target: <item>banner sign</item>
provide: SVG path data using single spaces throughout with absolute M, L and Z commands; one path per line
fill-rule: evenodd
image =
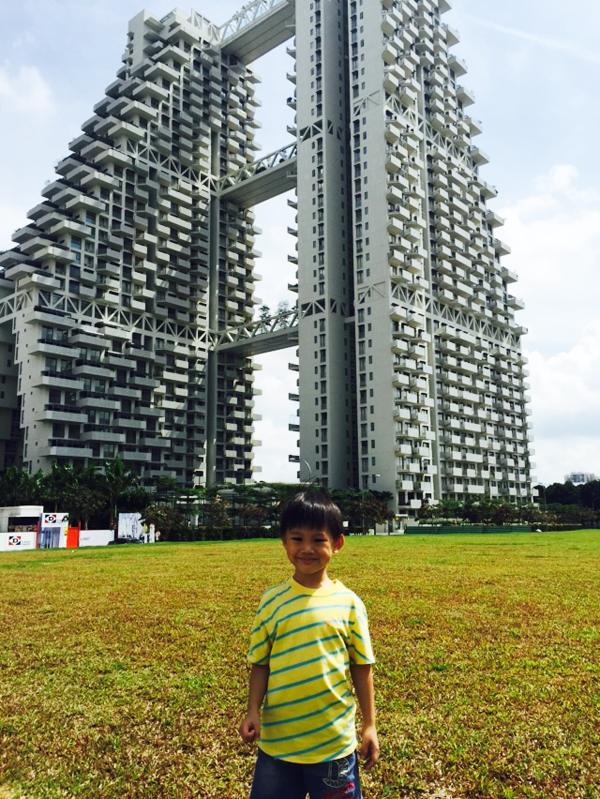
M 30 532 L 8 533 L 0 533 L 0 551 L 19 551 L 35 549 L 36 547 L 36 534 L 35 530 Z
M 68 514 L 62 513 L 44 513 L 42 516 L 42 522 L 38 540 L 38 546 L 40 549 L 61 548 L 66 547 L 66 531 L 68 526 L 69 520 Z

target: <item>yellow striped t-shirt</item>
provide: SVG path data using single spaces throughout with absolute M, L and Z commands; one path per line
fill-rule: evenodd
M 269 589 L 263 594 L 256 616 L 248 657 L 252 664 L 268 665 L 270 669 L 267 691 L 263 708 L 259 746 L 265 753 L 280 759 L 302 763 L 324 762 L 350 755 L 356 748 L 355 714 L 356 704 L 351 689 L 349 668 L 351 664 L 369 664 L 374 662 L 365 607 L 359 597 L 337 580 L 327 588 L 308 589 L 291 578 L 285 582 Z

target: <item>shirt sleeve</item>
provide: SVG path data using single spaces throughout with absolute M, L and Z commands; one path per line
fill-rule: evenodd
M 252 629 L 249 648 L 247 658 L 249 662 L 254 665 L 267 665 L 269 662 L 269 658 L 271 650 L 271 639 L 269 634 L 267 614 L 264 609 L 264 596 L 255 615 L 253 630 Z
M 348 650 L 350 661 L 352 665 L 364 665 L 376 663 L 371 643 L 368 625 L 368 619 L 365 607 L 361 600 L 357 597 L 352 611 L 350 640 L 348 644 Z

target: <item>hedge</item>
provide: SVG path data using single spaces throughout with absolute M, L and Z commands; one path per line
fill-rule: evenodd
M 260 538 L 279 538 L 279 532 L 277 528 L 273 529 L 260 526 L 240 526 L 218 527 L 201 526 L 197 528 L 184 527 L 161 533 L 161 540 L 166 541 L 217 541 L 246 540 Z
M 478 525 L 415 525 L 407 526 L 404 534 L 411 535 L 457 534 L 495 534 L 517 532 L 534 532 L 538 530 L 545 532 L 571 531 L 579 529 L 582 529 L 583 525 L 575 523 L 567 524 L 551 524 L 511 525 L 500 526 Z
M 490 534 L 516 532 L 531 532 L 531 525 L 511 525 L 501 526 L 479 525 L 440 525 L 436 526 L 420 525 L 406 526 L 405 534 L 409 535 L 454 534 L 464 534 L 468 533 L 481 534 Z

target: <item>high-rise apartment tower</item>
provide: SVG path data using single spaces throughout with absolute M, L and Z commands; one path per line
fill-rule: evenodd
M 473 142 L 482 125 L 466 113 L 474 95 L 458 83 L 467 68 L 451 50 L 459 35 L 440 18 L 450 6 L 446 0 L 253 0 L 221 28 L 198 15 L 175 11 L 160 20 L 143 11 L 131 21 L 121 69 L 70 148 L 26 226 L 13 235 L 17 246 L 0 257 L 0 361 L 3 377 L 0 417 L 4 465 L 22 462 L 31 469 L 48 468 L 52 460 L 99 464 L 117 452 L 148 481 L 168 472 L 183 482 L 250 482 L 253 477 L 253 355 L 291 346 L 298 348 L 300 455 L 291 455 L 303 474 L 324 484 L 391 491 L 397 511 L 408 512 L 439 498 L 503 497 L 520 502 L 531 500 L 526 389 L 521 327 L 513 317 L 523 304 L 509 292 L 516 278 L 499 260 L 510 251 L 495 235 L 503 220 L 486 205 L 497 193 L 478 173 L 489 158 Z M 295 188 L 297 215 L 297 308 L 272 320 L 256 320 L 254 296 L 254 205 Z M 288 102 L 296 111 L 292 143 L 261 159 L 256 154 L 254 61 L 289 39 L 287 51 L 297 64 L 288 77 L 296 87 Z

